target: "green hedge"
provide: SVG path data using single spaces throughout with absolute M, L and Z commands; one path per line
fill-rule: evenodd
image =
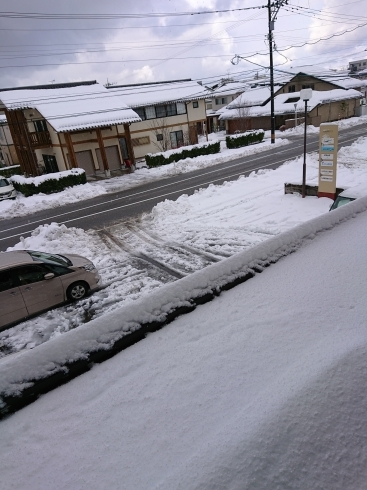
M 256 130 L 252 132 L 247 132 L 240 136 L 234 137 L 226 136 L 226 145 L 228 149 L 232 149 L 250 145 L 254 143 L 258 143 L 262 141 L 264 137 L 264 131 L 257 132 Z
M 163 153 L 155 154 L 147 154 L 145 158 L 148 166 L 150 168 L 168 164 L 184 159 L 189 158 L 194 158 L 198 156 L 204 155 L 215 154 L 220 152 L 220 141 L 215 143 L 210 144 L 203 146 L 194 146 L 190 149 L 184 149 L 180 152 L 175 152 L 170 155 L 166 158 Z
M 20 165 L 16 165 L 18 166 L 4 167 L 0 168 L 0 177 L 3 177 L 8 178 L 14 175 L 22 175 L 22 171 L 21 170 Z
M 48 194 L 62 192 L 65 188 L 87 183 L 87 181 L 85 172 L 72 173 L 68 170 L 68 175 L 62 176 L 58 178 L 49 178 L 40 182 L 36 186 L 34 178 L 22 179 L 21 183 L 16 181 L 16 179 L 10 179 L 15 189 L 28 197 L 32 195 L 41 193 Z

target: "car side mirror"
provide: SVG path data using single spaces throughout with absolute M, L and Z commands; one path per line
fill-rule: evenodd
M 55 274 L 50 272 L 51 273 L 47 273 L 44 275 L 44 279 L 48 280 L 54 278 L 55 276 Z

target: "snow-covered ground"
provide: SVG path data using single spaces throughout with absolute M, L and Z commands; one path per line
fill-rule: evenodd
M 0 334 L 0 356 L 35 347 L 80 325 L 148 295 L 161 286 L 264 241 L 303 222 L 328 212 L 331 201 L 325 198 L 319 199 L 310 197 L 303 199 L 298 195 L 284 195 L 284 183 L 300 181 L 302 170 L 302 159 L 296 159 L 275 170 L 262 170 L 232 182 L 199 190 L 192 196 L 182 196 L 176 201 L 167 200 L 159 204 L 148 214 L 139 219 L 119 223 L 98 233 L 54 224 L 38 227 L 30 237 L 20 241 L 14 248 L 19 249 L 24 248 L 63 253 L 72 251 L 90 258 L 99 269 L 106 288 L 75 304 L 58 308 L 16 326 Z M 337 186 L 344 188 L 367 181 L 367 166 L 365 157 L 367 150 L 367 138 L 360 138 L 355 144 L 339 151 L 339 160 Z M 314 153 L 307 157 L 307 182 L 316 185 L 318 180 L 318 156 Z M 162 168 L 167 172 L 175 170 L 173 164 Z
M 106 490 L 123 488 L 127 490 L 217 490 L 221 489 L 262 490 L 362 490 L 366 488 L 367 474 L 366 390 L 367 362 L 366 298 L 367 282 L 366 242 L 367 212 L 367 197 L 318 218 L 259 246 L 265 255 L 268 242 L 287 243 L 293 237 L 310 236 L 298 250 L 243 284 L 176 320 L 161 330 L 76 379 L 46 395 L 0 423 L 1 489 Z M 75 331 L 45 345 L 34 351 L 25 352 L 2 360 L 2 370 L 15 380 L 18 374 L 12 367 L 23 358 L 22 371 L 32 370 L 39 360 L 53 350 L 56 357 L 68 343 L 70 356 L 79 332 Z M 107 315 L 105 322 L 97 321 L 102 339 L 106 342 L 113 329 L 112 321 L 129 321 L 129 307 L 118 315 Z M 162 304 L 181 290 L 179 281 L 159 295 Z M 185 278 L 181 283 L 203 284 L 210 271 Z M 210 268 L 224 271 L 244 254 L 239 255 Z M 155 308 L 153 302 L 141 302 L 140 316 Z M 313 199 L 297 199 L 305 209 Z M 49 362 L 42 368 L 52 370 L 56 366 Z M 89 328 L 80 328 L 87 341 Z M 333 227 L 336 222 L 348 215 L 349 219 Z M 325 230 L 315 235 L 312 230 Z

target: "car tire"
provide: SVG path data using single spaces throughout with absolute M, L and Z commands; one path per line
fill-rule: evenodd
M 87 283 L 81 281 L 71 284 L 68 288 L 66 294 L 68 299 L 72 301 L 76 301 L 81 299 L 85 297 L 88 293 L 89 291 L 89 287 Z

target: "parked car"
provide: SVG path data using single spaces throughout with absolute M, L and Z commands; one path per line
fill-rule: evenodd
M 355 200 L 356 199 L 367 196 L 367 182 L 359 185 L 349 188 L 341 192 L 336 198 L 330 208 L 329 211 L 336 209 Z
M 16 197 L 16 191 L 13 186 L 6 178 L 2 177 L 0 177 L 0 202 L 1 200 L 10 199 L 15 199 Z
M 92 262 L 82 256 L 71 254 L 66 255 L 52 254 L 35 251 L 28 250 L 24 251 L 12 251 L 0 253 L 0 331 L 9 325 L 68 301 L 79 300 L 99 287 L 100 281 L 100 276 Z

